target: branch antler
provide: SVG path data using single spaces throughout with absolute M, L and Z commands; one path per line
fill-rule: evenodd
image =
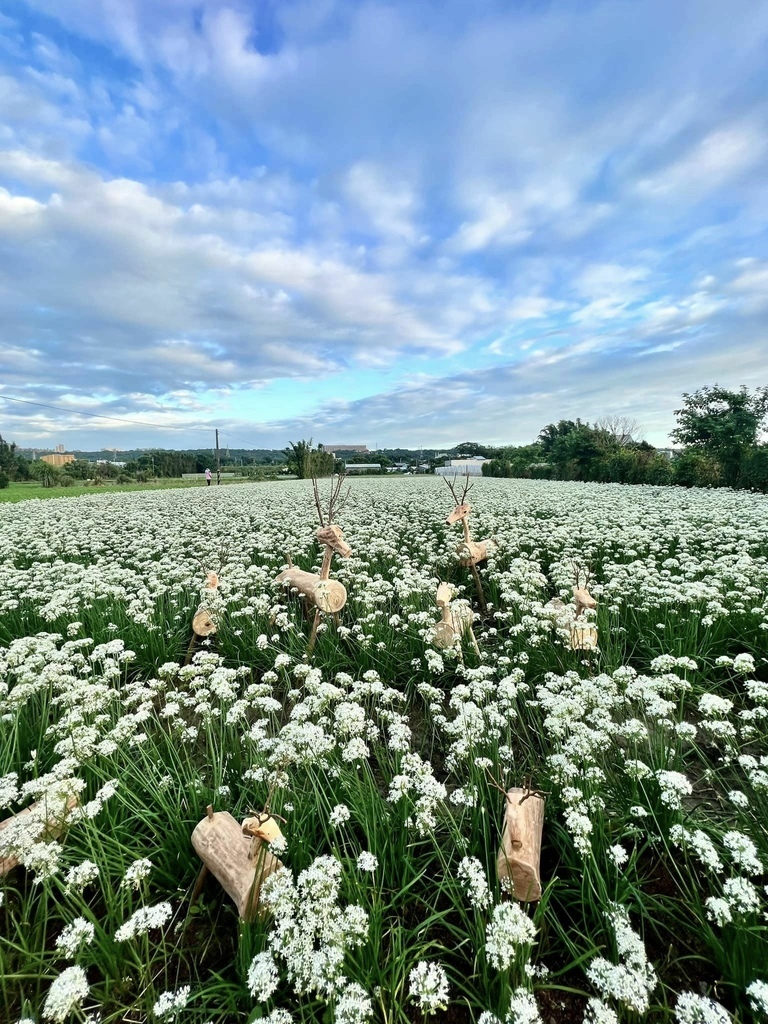
M 584 565 L 574 561 L 573 565 L 574 581 L 577 588 L 589 589 L 588 588 L 593 576 L 590 563 Z M 584 576 L 584 583 L 581 582 L 582 572 Z
M 330 493 L 326 513 L 324 513 L 317 477 L 312 477 L 313 490 L 315 503 L 321 527 L 332 525 L 334 516 L 339 513 L 346 503 L 351 493 L 351 488 L 348 487 L 346 493 L 342 494 L 342 490 L 346 477 L 346 473 L 340 473 L 337 477 L 332 477 Z
M 343 487 L 346 477 L 346 473 L 341 473 L 337 476 L 335 486 L 332 480 L 332 485 L 331 494 L 328 507 L 328 520 L 329 526 L 333 521 L 333 516 L 341 511 L 350 497 L 351 487 L 347 488 L 346 492 L 342 494 Z
M 464 504 L 469 492 L 474 485 L 474 481 L 470 483 L 469 473 L 465 473 L 464 485 L 461 497 L 459 498 L 456 488 L 456 484 L 458 480 L 458 474 L 454 475 L 452 482 L 446 477 L 443 478 L 451 493 L 457 507 Z
M 312 475 L 312 483 L 315 503 L 321 528 L 325 526 L 321 500 L 319 490 L 317 478 Z

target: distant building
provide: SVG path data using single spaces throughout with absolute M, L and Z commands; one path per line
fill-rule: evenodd
M 75 461 L 75 456 L 70 453 L 65 453 L 57 451 L 57 452 L 41 456 L 41 461 L 54 466 L 61 466 Z
M 59 444 L 54 448 L 55 453 L 63 454 L 65 452 L 65 448 L 63 444 Z
M 357 444 L 337 444 L 335 445 L 327 444 L 323 446 L 325 450 L 336 456 L 340 453 L 353 453 L 364 454 L 369 452 L 367 445 Z
M 484 457 L 480 456 L 475 456 L 463 458 L 450 459 L 445 466 L 436 468 L 436 474 L 444 477 L 463 476 L 482 476 L 482 465 L 488 460 Z
M 367 464 L 363 463 L 345 463 L 345 473 L 373 471 L 371 470 L 380 471 L 382 466 L 378 463 Z

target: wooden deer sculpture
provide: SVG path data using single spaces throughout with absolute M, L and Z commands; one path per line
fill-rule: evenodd
M 598 604 L 589 592 L 588 587 L 592 577 L 589 568 L 574 563 L 574 582 L 573 593 L 575 605 L 575 620 L 571 630 L 571 645 L 574 650 L 595 650 L 598 642 L 598 634 L 597 627 L 592 623 L 585 621 L 582 617 L 584 612 L 594 610 Z
M 322 566 L 319 574 L 311 573 L 293 566 L 289 559 L 289 567 L 278 575 L 276 580 L 298 590 L 309 604 L 315 607 L 315 613 L 307 651 L 312 652 L 315 642 L 321 613 L 337 615 L 347 602 L 347 591 L 340 581 L 329 579 L 333 553 L 347 559 L 352 553 L 351 547 L 345 542 L 342 530 L 333 523 L 333 517 L 341 510 L 349 495 L 349 490 L 342 496 L 345 474 L 340 474 L 331 484 L 331 490 L 327 508 L 324 512 L 317 480 L 313 476 L 313 491 L 320 524 L 315 536 L 324 549 Z
M 487 607 L 480 577 L 477 567 L 478 563 L 486 560 L 490 552 L 491 541 L 473 541 L 471 537 L 468 520 L 471 509 L 471 505 L 466 501 L 467 496 L 473 485 L 470 481 L 467 473 L 462 493 L 459 499 L 456 487 L 456 476 L 453 481 L 444 478 L 456 505 L 446 519 L 446 523 L 450 525 L 460 521 L 462 525 L 464 536 L 463 540 L 456 549 L 461 565 L 471 569 L 475 580 L 479 606 L 482 612 L 487 612 Z
M 441 612 L 441 620 L 435 625 L 433 643 L 442 650 L 457 646 L 461 655 L 460 641 L 463 636 L 468 635 L 479 658 L 480 652 L 472 627 L 473 617 L 472 609 L 466 602 L 454 602 L 455 590 L 449 583 L 441 582 L 438 587 L 436 594 L 436 603 Z
M 219 557 L 218 570 L 207 570 L 204 564 L 200 562 L 202 568 L 205 575 L 205 581 L 201 590 L 201 601 L 192 621 L 192 634 L 186 655 L 185 664 L 190 664 L 198 640 L 207 638 L 216 633 L 221 612 L 223 606 L 218 591 L 220 576 L 228 560 L 228 551 L 224 548 Z
M 283 866 L 280 860 L 271 853 L 268 845 L 283 834 L 276 821 L 266 810 L 257 816 L 245 819 L 241 826 L 228 811 L 216 812 L 209 806 L 205 815 L 192 832 L 192 845 L 204 863 L 193 896 L 193 903 L 201 888 L 207 872 L 211 872 L 234 902 L 241 919 L 251 921 L 257 915 L 262 884 L 268 876 Z

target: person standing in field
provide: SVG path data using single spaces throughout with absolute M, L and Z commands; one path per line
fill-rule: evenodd
M 207 486 L 211 486 L 212 476 L 210 468 L 205 468 L 205 478 Z

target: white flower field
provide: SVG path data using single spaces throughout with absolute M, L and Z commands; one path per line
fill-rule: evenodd
M 635 1022 L 714 1024 L 768 1020 L 768 497 L 741 492 L 481 479 L 470 492 L 472 535 L 493 543 L 478 571 L 487 608 L 481 609 L 473 573 L 458 562 L 461 525 L 445 523 L 455 503 L 440 479 L 357 479 L 336 519 L 353 554 L 332 559 L 331 577 L 345 585 L 349 599 L 338 616 L 321 617 L 314 648 L 308 653 L 314 611 L 274 579 L 290 564 L 317 572 L 323 557 L 311 485 L 305 481 L 21 502 L 0 511 L 0 1021 L 7 1022 L 333 1023 L 560 1024 Z M 213 872 L 204 876 L 191 836 L 210 808 L 242 820 L 267 809 L 280 828 L 269 853 L 285 865 L 262 882 L 257 914 L 247 923 Z M 540 901 L 519 902 L 498 879 L 497 863 L 509 787 L 544 801 Z M 436 591 L 441 581 L 454 585 L 459 610 L 472 607 L 474 636 L 438 648 Z M 590 573 L 589 592 L 598 604 L 575 619 L 576 568 Z M 217 629 L 191 644 L 193 618 L 202 600 Z M 573 649 L 573 637 L 596 626 L 598 646 Z

